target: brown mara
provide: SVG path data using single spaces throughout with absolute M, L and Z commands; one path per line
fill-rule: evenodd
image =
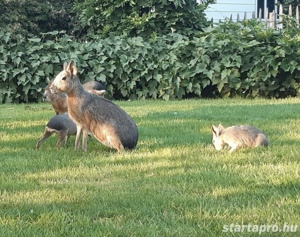
M 68 112 L 69 116 L 75 123 L 77 127 L 77 132 L 75 142 L 75 150 L 78 150 L 80 137 L 82 132 L 82 149 L 87 152 L 87 138 L 88 132 L 91 132 L 96 139 L 104 145 L 117 150 L 120 152 L 126 149 L 132 149 L 136 147 L 138 139 L 138 129 L 132 118 L 121 108 L 110 100 L 97 96 L 86 91 L 81 84 L 77 75 L 77 68 L 72 60 L 69 64 L 64 63 L 63 69 L 55 78 L 50 87 L 51 93 L 67 93 L 67 98 Z

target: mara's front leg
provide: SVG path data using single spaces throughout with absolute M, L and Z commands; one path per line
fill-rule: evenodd
M 83 128 L 82 134 L 83 132 L 82 143 L 82 149 L 85 153 L 87 150 L 87 144 L 88 130 L 84 129 Z
M 82 126 L 77 124 L 77 130 L 75 142 L 75 150 L 76 152 L 79 148 L 79 143 L 82 130 Z
M 230 151 L 229 149 L 229 153 L 231 153 L 236 150 L 239 146 L 235 144 L 236 145 L 232 145 Z

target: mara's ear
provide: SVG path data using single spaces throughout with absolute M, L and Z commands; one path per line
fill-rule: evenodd
M 71 77 L 77 76 L 77 69 L 74 63 L 74 61 L 71 61 L 68 65 L 66 69 L 66 71 L 70 73 Z
M 218 127 L 218 135 L 221 135 L 225 129 L 222 125 L 223 124 L 219 124 Z
M 66 70 L 68 65 L 65 61 L 63 65 L 63 70 Z
M 224 130 L 225 129 L 222 124 L 219 124 L 218 127 L 219 130 Z
M 214 135 L 218 136 L 218 127 L 217 127 L 213 125 L 211 127 L 213 134 L 216 134 Z

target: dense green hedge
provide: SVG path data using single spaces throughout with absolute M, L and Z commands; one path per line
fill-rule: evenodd
M 234 96 L 253 97 L 261 96 L 266 97 L 283 97 L 296 95 L 299 87 L 300 77 L 300 59 L 299 34 L 296 28 L 288 28 L 282 31 L 278 31 L 270 29 L 265 30 L 262 24 L 252 20 L 236 23 L 224 23 L 212 28 L 208 28 L 202 33 L 190 40 L 179 34 L 173 34 L 160 38 L 145 40 L 139 37 L 129 38 L 120 36 L 103 39 L 92 42 L 78 42 L 60 32 L 51 32 L 40 38 L 31 38 L 13 37 L 9 34 L 0 31 L 0 99 L 1 103 L 16 102 L 31 102 L 40 101 L 47 78 L 51 79 L 61 70 L 63 61 L 75 60 L 79 70 L 79 76 L 82 82 L 96 79 L 106 84 L 109 96 L 118 99 L 128 99 L 157 98 L 168 99 L 192 97 Z

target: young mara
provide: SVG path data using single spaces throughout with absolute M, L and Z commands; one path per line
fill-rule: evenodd
M 65 140 L 66 144 L 68 140 L 71 135 L 76 135 L 77 130 L 76 128 L 76 124 L 69 118 L 67 114 L 60 114 L 52 117 L 47 124 L 44 131 L 43 137 L 39 139 L 36 145 L 37 150 L 42 145 L 40 144 L 54 133 L 58 134 L 58 140 L 56 144 L 58 148 L 60 147 L 62 142 Z
M 212 129 L 213 137 L 212 142 L 216 150 L 221 150 L 224 146 L 226 144 L 231 148 L 228 152 L 232 152 L 237 149 L 243 147 L 249 147 L 268 146 L 269 142 L 265 134 L 259 129 L 255 127 L 251 126 L 232 126 L 225 129 L 220 123 L 217 127 L 212 124 Z

